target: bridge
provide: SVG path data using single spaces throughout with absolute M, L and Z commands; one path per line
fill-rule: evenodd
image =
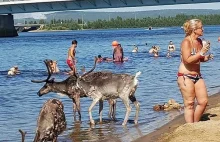
M 112 8 L 130 7 L 149 6 L 167 5 L 184 4 L 205 3 L 219 2 L 219 0 L 0 0 L 0 14 L 7 14 L 12 13 L 10 14 L 18 13 L 22 13 L 41 12 L 56 11 L 75 10 L 91 9 Z
M 4 14 L 0 16 L 0 37 L 3 36 L 14 36 L 18 35 L 14 27 L 14 23 L 13 16 L 12 14 L 19 13 L 43 12 L 56 11 L 74 10 L 95 9 L 114 8 L 131 7 L 150 6 L 167 5 L 184 4 L 205 3 L 219 2 L 219 0 L 0 0 L 0 14 Z M 8 35 L 6 34 L 11 33 Z
M 16 30 L 16 31 L 21 32 L 26 32 L 34 30 L 38 30 L 38 29 L 43 27 L 45 25 L 43 24 L 16 24 L 18 25 L 14 25 L 14 26 Z

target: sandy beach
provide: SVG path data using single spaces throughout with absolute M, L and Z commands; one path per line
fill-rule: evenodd
M 153 132 L 142 137 L 134 141 L 137 142 L 220 142 L 220 93 L 218 93 L 213 95 L 209 96 L 209 100 L 207 108 L 202 117 L 200 122 L 194 123 L 190 123 L 186 124 L 184 118 L 183 114 L 177 117 L 173 120 L 165 125 L 159 128 Z

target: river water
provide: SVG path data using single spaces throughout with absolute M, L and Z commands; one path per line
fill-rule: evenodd
M 67 121 L 67 130 L 59 136 L 58 140 L 63 142 L 96 141 L 110 139 L 114 140 L 116 139 L 127 142 L 132 141 L 144 135 L 149 133 L 173 119 L 182 112 L 177 111 L 165 112 L 156 112 L 151 108 L 156 104 L 162 104 L 172 98 L 178 102 L 182 103 L 182 98 L 177 87 L 176 79 L 176 75 L 180 59 L 179 54 L 181 41 L 184 37 L 183 29 L 179 27 L 166 27 L 164 28 L 156 28 L 152 30 L 140 29 L 99 30 L 70 31 L 50 32 L 39 32 L 19 33 L 19 37 L 9 38 L 0 38 L 0 117 L 0 133 L 1 131 L 0 141 L 16 142 L 21 140 L 21 136 L 17 129 L 21 129 L 27 132 L 26 141 L 33 141 L 36 125 L 36 121 L 40 110 L 44 102 L 50 98 L 59 98 L 63 103 Z M 66 63 L 67 50 L 70 46 L 73 39 L 77 39 L 78 43 L 76 56 L 78 70 L 81 66 L 85 66 L 87 71 L 93 67 L 94 57 L 100 54 L 104 57 L 112 57 L 112 51 L 111 42 L 116 39 L 121 43 L 128 61 L 122 64 L 106 63 L 101 63 L 97 65 L 96 71 L 106 70 L 118 73 L 128 73 L 133 75 L 138 71 L 143 72 L 139 77 L 139 85 L 135 94 L 137 99 L 140 103 L 139 125 L 133 125 L 135 110 L 134 104 L 126 128 L 121 125 L 123 121 L 125 113 L 125 108 L 123 103 L 118 98 L 116 114 L 117 121 L 112 121 L 107 117 L 109 106 L 107 102 L 104 102 L 104 109 L 103 113 L 104 123 L 100 125 L 98 122 L 94 127 L 90 127 L 89 120 L 88 109 L 91 103 L 91 98 L 81 98 L 82 121 L 74 120 L 72 110 L 72 101 L 67 97 L 58 95 L 54 93 L 50 93 L 42 97 L 38 97 L 37 92 L 44 84 L 31 83 L 31 79 L 44 79 L 47 77 L 46 68 L 43 62 L 44 59 L 52 59 L 58 61 L 58 66 L 62 72 L 69 69 Z M 209 95 L 218 92 L 220 83 L 218 79 L 220 76 L 219 64 L 220 60 L 219 56 L 220 52 L 219 47 L 220 43 L 216 41 L 220 32 L 220 26 L 205 26 L 204 38 L 211 41 L 211 51 L 215 56 L 214 60 L 202 64 L 201 72 L 207 84 Z M 7 77 L 7 70 L 14 65 L 18 65 L 22 73 L 14 77 Z M 166 58 L 167 45 L 171 39 L 175 45 L 177 49 L 171 58 Z M 152 44 L 160 46 L 160 55 L 157 59 L 147 53 Z M 93 116 L 96 122 L 99 120 L 98 111 L 98 104 L 93 108 Z M 68 76 L 62 73 L 53 76 L 58 81 L 65 80 Z M 134 43 L 139 47 L 139 53 L 131 53 Z

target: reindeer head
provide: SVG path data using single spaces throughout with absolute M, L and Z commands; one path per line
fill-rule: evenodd
M 42 88 L 37 92 L 38 96 L 44 96 L 42 95 L 46 94 L 50 92 L 53 92 L 53 86 L 55 85 L 53 85 L 55 81 L 54 82 L 54 78 L 51 79 L 46 81 L 46 82 Z M 33 80 L 32 81 L 33 83 Z
M 51 70 L 49 64 L 50 64 L 52 60 L 50 60 L 46 59 L 45 61 L 44 59 L 44 62 L 47 68 L 48 74 L 48 75 L 47 79 L 38 81 L 39 80 L 31 80 L 31 82 L 37 83 L 41 83 L 45 82 L 45 85 L 39 90 L 37 94 L 40 96 L 41 96 L 50 92 L 52 92 L 54 80 L 54 78 L 52 79 L 50 79 L 51 75 Z
M 39 80 L 31 80 L 31 82 L 37 83 L 41 83 L 45 82 L 44 86 L 39 90 L 37 94 L 40 96 L 41 96 L 50 92 L 54 92 L 68 94 L 66 95 L 74 94 L 74 92 L 78 92 L 75 90 L 78 90 L 74 86 L 78 85 L 77 84 L 78 79 L 82 79 L 82 78 L 90 73 L 95 69 L 97 61 L 97 57 L 95 57 L 95 63 L 92 69 L 83 75 L 81 76 L 76 75 L 72 75 L 65 80 L 61 82 L 55 82 L 54 79 L 50 79 L 51 75 L 51 70 L 50 72 L 49 63 L 52 61 L 50 60 L 44 60 L 44 62 L 47 68 L 48 74 L 48 75 L 47 79 L 38 81 Z

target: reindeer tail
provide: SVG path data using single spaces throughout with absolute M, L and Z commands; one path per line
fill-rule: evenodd
M 137 77 L 142 73 L 139 71 L 135 74 L 134 81 L 134 86 L 137 86 L 138 82 L 138 81 Z
M 139 70 L 135 75 L 135 78 L 137 78 L 141 73 Z

